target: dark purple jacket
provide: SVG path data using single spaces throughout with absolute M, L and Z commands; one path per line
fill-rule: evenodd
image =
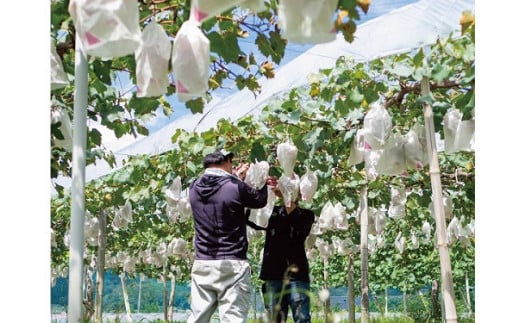
M 205 173 L 190 185 L 189 196 L 195 224 L 195 259 L 202 260 L 233 259 L 246 261 L 248 244 L 247 237 L 245 208 L 263 208 L 267 203 L 267 185 L 258 190 L 250 186 L 234 176 L 223 171 L 212 169 L 206 169 Z
M 310 210 L 297 207 L 288 215 L 284 206 L 275 206 L 269 219 L 266 231 L 264 250 L 260 274 L 260 279 L 265 281 L 272 280 L 282 280 L 287 269 L 291 265 L 297 266 L 298 271 L 288 274 L 291 280 L 310 282 L 309 267 L 305 249 L 305 241 L 310 232 L 315 217 L 314 213 Z

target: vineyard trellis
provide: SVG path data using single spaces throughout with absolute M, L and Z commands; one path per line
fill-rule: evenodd
M 442 129 L 443 118 L 450 108 L 458 108 L 466 120 L 471 120 L 474 109 L 474 27 L 468 26 L 462 35 L 439 40 L 430 46 L 405 54 L 391 56 L 364 63 L 355 63 L 346 58 L 339 58 L 335 68 L 321 71 L 321 77 L 304 86 L 294 89 L 270 102 L 258 118 L 246 117 L 233 124 L 223 119 L 213 128 L 200 134 L 178 130 L 171 138 L 180 148 L 155 156 L 134 156 L 123 169 L 83 185 L 85 200 L 75 199 L 65 190 L 60 190 L 51 205 L 51 222 L 56 241 L 52 249 L 52 267 L 55 275 L 63 275 L 67 268 L 68 250 L 84 250 L 88 259 L 96 259 L 97 244 L 83 242 L 83 225 L 74 227 L 67 233 L 71 214 L 82 218 L 82 206 L 96 217 L 106 210 L 108 223 L 113 223 L 107 229 L 107 267 L 120 272 L 158 277 L 176 267 L 176 281 L 186 280 L 189 274 L 190 245 L 180 253 L 166 252 L 168 244 L 176 238 L 191 242 L 192 234 L 190 219 L 181 217 L 181 210 L 168 209 L 165 192 L 175 178 L 180 175 L 184 188 L 199 174 L 202 155 L 218 145 L 238 153 L 242 161 L 266 160 L 271 164 L 273 175 L 281 174 L 274 153 L 278 144 L 290 138 L 298 148 L 299 173 L 306 166 L 316 171 L 320 180 L 320 185 L 311 207 L 319 213 L 327 201 L 339 202 L 352 216 L 359 204 L 360 189 L 368 185 L 367 204 L 373 206 L 390 203 L 389 186 L 404 187 L 409 194 L 406 204 L 406 218 L 388 222 L 381 239 L 390 240 L 402 232 L 412 237 L 429 218 L 430 182 L 423 169 L 408 169 L 404 176 L 379 176 L 369 182 L 363 165 L 347 165 L 351 144 L 363 124 L 363 119 L 370 103 L 381 99 L 382 93 L 394 123 L 393 131 L 404 133 L 418 122 L 424 122 L 421 105 L 427 98 L 417 91 L 424 77 L 431 78 L 433 121 L 436 130 Z M 470 151 L 439 154 L 439 175 L 445 184 L 443 192 L 451 196 L 453 205 L 452 218 L 460 219 L 457 233 L 449 243 L 450 252 L 465 255 L 454 267 L 453 280 L 462 287 L 460 271 L 468 272 L 474 280 L 474 238 L 472 228 L 474 216 L 474 154 Z M 417 288 L 429 283 L 441 273 L 433 260 L 439 255 L 426 235 L 422 244 L 396 253 L 393 248 L 380 241 L 378 247 L 370 250 L 371 275 L 375 289 L 382 287 Z M 312 265 L 316 287 L 325 284 L 320 275 L 325 270 L 329 273 L 327 285 L 346 280 L 344 257 L 338 253 L 325 263 L 317 262 Z M 333 241 L 352 241 L 352 255 L 360 237 L 355 215 L 347 219 L 350 231 L 325 230 L 319 237 L 324 244 L 332 245 Z M 129 202 L 132 207 L 132 221 L 123 226 L 114 225 L 118 208 Z M 75 185 L 81 185 L 84 174 L 74 173 L 81 170 L 87 158 L 78 160 L 73 155 L 73 177 L 80 176 Z M 74 105 L 84 115 L 74 121 L 86 124 L 86 99 L 76 95 L 75 100 L 82 100 Z M 252 238 L 251 261 L 258 261 L 260 239 Z M 69 266 L 83 263 L 84 252 L 71 255 Z M 87 68 L 76 74 L 76 86 L 83 80 L 87 85 Z M 75 130 L 75 142 L 90 142 Z M 80 315 L 81 308 L 77 308 L 73 316 Z M 68 246 L 67 237 L 74 237 Z

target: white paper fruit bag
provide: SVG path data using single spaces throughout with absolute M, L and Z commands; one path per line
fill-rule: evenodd
M 283 175 L 279 178 L 278 182 L 278 186 L 281 192 L 283 197 L 284 205 L 288 207 L 290 206 L 292 201 L 294 201 L 298 198 L 300 178 L 297 174 L 294 174 L 290 177 Z
M 364 161 L 365 147 L 363 129 L 359 129 L 356 133 L 356 134 L 351 144 L 349 157 L 347 162 L 349 166 L 357 165 L 358 164 Z
M 381 234 L 386 224 L 386 219 L 385 212 L 381 209 L 373 207 L 369 207 L 368 210 L 368 233 L 375 235 Z
M 335 229 L 343 230 L 347 230 L 348 228 L 348 216 L 345 207 L 339 202 L 334 205 L 334 221 Z
M 452 153 L 457 151 L 456 142 L 457 133 L 462 119 L 462 114 L 459 110 L 454 108 L 450 108 L 445 114 L 443 119 L 444 141 L 445 145 L 444 146 L 446 153 Z
M 405 159 L 407 168 L 422 169 L 424 165 L 424 160 L 423 162 L 424 154 L 424 148 L 419 140 L 419 138 L 416 133 L 412 127 L 404 138 L 404 147 Z
M 367 150 L 366 149 L 364 158 L 365 160 L 365 169 L 366 175 L 369 180 L 373 180 L 376 179 L 379 174 L 377 170 L 377 167 L 381 159 L 381 157 L 383 152 L 382 148 L 377 150 Z
M 94 216 L 87 210 L 85 211 L 84 230 L 84 238 L 87 243 L 92 246 L 97 246 L 98 244 L 98 238 L 99 234 L 100 226 L 98 218 Z
M 405 144 L 403 136 L 399 134 L 391 134 L 386 141 L 383 152 L 379 161 L 376 167 L 377 173 L 385 175 L 397 175 L 401 174 L 406 171 L 406 165 L 404 145 Z
M 176 89 L 179 100 L 183 102 L 204 95 L 208 89 L 208 85 L 210 69 L 209 41 L 200 29 L 195 21 L 189 20 L 184 22 L 179 30 L 173 45 L 172 62 L 172 67 L 176 85 Z
M 458 238 L 460 233 L 461 226 L 459 221 L 457 217 L 453 217 L 446 229 L 446 235 L 447 243 L 448 245 L 452 245 Z
M 421 230 L 424 235 L 424 239 L 426 242 L 430 241 L 431 237 L 431 226 L 428 221 L 424 221 L 421 227 Z
M 348 230 L 348 219 L 345 207 L 339 202 L 333 205 L 329 200 L 323 207 L 317 222 L 320 230 L 324 232 L 328 230 Z
M 333 14 L 337 6 L 337 0 L 324 0 L 320 1 L 312 0 L 280 0 L 278 7 L 279 24 L 283 36 L 292 42 L 314 44 L 328 42 L 334 40 L 336 36 L 336 32 L 334 26 Z
M 318 227 L 323 230 L 329 230 L 333 228 L 334 226 L 334 219 L 335 209 L 333 204 L 329 201 L 327 201 L 325 205 L 323 207 L 321 211 L 320 215 L 318 219 Z
M 191 1 L 190 14 L 190 20 L 196 21 L 199 25 L 203 22 L 235 6 L 244 0 L 193 0 Z
M 139 45 L 140 40 L 139 13 L 137 0 L 71 0 L 68 9 L 80 38 L 83 48 L 87 54 L 105 59 L 109 59 L 134 53 Z
M 460 123 L 456 137 L 455 144 L 457 151 L 474 151 L 474 146 L 475 124 L 475 119 L 469 120 L 464 120 Z
M 64 70 L 62 62 L 60 57 L 57 53 L 55 45 L 51 41 L 51 90 L 62 88 L 68 85 L 69 81 L 67 76 Z
M 391 117 L 385 108 L 381 104 L 376 102 L 371 104 L 369 110 L 366 115 L 364 119 L 364 126 L 363 124 L 365 143 L 367 149 L 383 149 L 386 140 L 390 134 L 392 126 L 392 121 Z
M 267 161 L 262 161 L 251 164 L 248 170 L 244 181 L 248 184 L 258 189 L 262 188 L 265 184 L 267 180 L 269 173 L 269 169 L 270 167 Z
M 192 215 L 192 211 L 190 202 L 188 197 L 186 196 L 180 199 L 178 204 L 179 218 L 179 222 L 184 223 L 189 220 L 189 219 Z
M 133 218 L 133 211 L 131 203 L 127 201 L 124 206 L 121 207 L 117 210 L 113 220 L 112 225 L 116 231 L 120 229 L 125 229 L 128 225 L 128 224 L 132 222 Z
M 249 9 L 254 12 L 261 12 L 267 9 L 267 8 L 265 5 L 264 0 L 245 0 L 240 3 L 240 6 L 245 9 Z
M 394 242 L 394 244 L 399 253 L 401 253 L 402 254 L 406 248 L 406 240 L 404 236 L 403 237 L 402 232 L 399 232 Z
M 182 181 L 179 175 L 173 181 L 171 185 L 165 190 L 166 201 L 170 207 L 177 207 L 178 203 L 179 202 L 181 198 L 182 186 Z
M 171 242 L 168 244 L 167 251 L 168 255 L 182 255 L 186 254 L 187 250 L 187 241 L 181 238 L 173 238 Z
M 171 51 L 172 45 L 162 26 L 152 20 L 144 29 L 142 33 L 142 40 L 140 45 L 135 52 L 137 88 L 137 97 L 150 97 L 159 96 L 166 92 L 169 83 L 168 72 L 168 66 L 171 56 Z
M 445 140 L 445 151 L 448 153 L 453 153 L 459 151 L 474 151 L 474 143 L 475 123 L 474 119 L 468 120 L 462 120 L 463 115 L 457 108 L 450 108 L 443 117 L 443 127 Z
M 405 189 L 401 188 L 391 187 L 391 200 L 390 205 L 388 211 L 388 216 L 393 219 L 402 219 L 405 215 L 405 207 L 407 199 L 406 193 Z
M 294 172 L 294 167 L 296 162 L 297 156 L 298 151 L 296 146 L 289 142 L 284 142 L 286 143 L 279 144 L 277 148 L 277 158 L 283 170 L 283 174 L 287 177 L 291 177 Z
M 300 190 L 302 201 L 310 201 L 312 200 L 317 189 L 318 183 L 318 179 L 315 173 L 315 171 L 310 171 L 308 167 L 306 167 L 306 172 L 300 179 Z
M 429 164 L 428 145 L 427 146 L 426 131 L 425 126 L 417 122 L 412 128 L 412 130 L 417 136 L 417 138 L 422 147 L 422 161 L 423 167 L 428 165 Z
M 260 226 L 265 227 L 267 226 L 270 215 L 271 216 L 276 200 L 276 196 L 273 190 L 269 189 L 268 192 L 268 197 L 266 206 L 260 209 L 251 209 L 250 217 L 249 217 L 251 221 Z
M 56 138 L 55 142 L 55 146 L 62 148 L 68 151 L 72 151 L 73 143 L 72 124 L 69 116 L 67 112 L 63 109 L 58 107 L 58 108 L 51 110 L 51 123 L 54 124 L 60 123 L 59 129 L 63 136 L 63 138 Z

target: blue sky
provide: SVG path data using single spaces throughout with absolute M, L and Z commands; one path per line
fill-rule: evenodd
M 386 13 L 392 10 L 418 1 L 419 0 L 373 0 L 367 14 L 360 12 L 361 21 L 358 24 L 362 23 Z M 184 105 L 176 99 L 175 95 L 170 97 L 169 102 L 174 106 L 175 112 L 168 118 L 162 115 L 162 113 L 158 113 L 159 117 L 154 119 L 151 123 L 148 124 L 150 132 L 152 133 L 156 131 L 166 124 L 185 114 L 191 113 Z M 286 49 L 286 54 L 279 65 L 282 66 L 310 48 L 313 45 L 308 45 L 289 43 Z M 254 44 L 254 39 L 251 37 L 242 40 L 240 45 L 242 50 L 246 53 L 252 52 L 256 55 L 261 55 L 256 51 L 256 47 Z M 230 90 L 226 89 L 213 92 L 212 95 L 216 100 L 220 100 L 233 93 L 237 90 L 235 89 Z

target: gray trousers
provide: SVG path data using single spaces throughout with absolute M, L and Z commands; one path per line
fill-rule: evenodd
M 220 322 L 239 323 L 241 322 L 246 323 L 250 306 L 251 282 L 251 270 L 248 260 L 195 260 L 191 272 L 191 313 L 187 321 L 189 323 L 209 323 L 214 312 L 218 309 Z

